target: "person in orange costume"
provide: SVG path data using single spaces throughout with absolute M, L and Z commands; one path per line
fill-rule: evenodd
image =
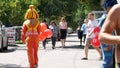
M 34 5 L 30 5 L 28 10 L 27 11 L 25 15 L 25 20 L 22 27 L 22 33 L 21 38 L 22 36 L 22 42 L 27 44 L 27 48 L 28 58 L 30 66 L 30 68 L 37 68 L 38 64 L 38 56 L 37 52 L 38 54 L 39 40 L 39 36 L 41 32 L 40 25 L 39 20 L 38 22 L 38 17 L 39 17 L 37 12 L 36 11 L 34 7 Z

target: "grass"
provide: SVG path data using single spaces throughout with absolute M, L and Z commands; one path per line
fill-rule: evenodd
M 16 42 L 16 44 L 22 44 L 22 40 L 18 40 L 14 42 Z

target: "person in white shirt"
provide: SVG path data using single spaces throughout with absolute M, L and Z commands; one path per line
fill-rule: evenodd
M 85 44 L 84 51 L 85 49 L 85 57 L 81 59 L 84 60 L 88 60 L 88 48 L 91 43 L 91 39 L 95 37 L 94 33 L 93 32 L 94 28 L 98 26 L 99 25 L 98 21 L 94 19 L 94 12 L 93 14 L 92 12 L 88 14 L 89 21 L 88 22 L 86 28 L 87 28 L 87 32 Z M 101 51 L 99 47 L 94 47 L 98 52 L 100 55 L 100 59 L 102 59 Z

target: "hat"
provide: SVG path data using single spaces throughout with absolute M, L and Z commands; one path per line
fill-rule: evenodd
M 29 8 L 26 13 L 24 18 L 27 19 L 34 19 L 38 18 L 38 14 L 34 7 L 34 5 L 30 5 Z
M 109 7 L 111 7 L 115 5 L 116 3 L 117 5 L 117 0 L 107 0 L 104 4 L 104 8 L 107 9 Z

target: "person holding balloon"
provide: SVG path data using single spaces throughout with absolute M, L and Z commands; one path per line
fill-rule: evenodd
M 48 29 L 48 27 L 46 23 L 46 22 L 45 18 L 41 23 L 42 24 L 44 24 L 43 28 L 44 26 L 44 30 L 42 27 L 42 32 L 46 29 Z M 46 48 L 47 39 L 46 37 L 43 41 L 42 39 L 42 45 L 44 48 L 45 50 Z
M 35 9 L 34 5 L 30 5 L 28 10 L 26 12 L 25 16 L 25 20 L 22 27 L 22 32 L 21 36 L 23 44 L 24 43 L 26 43 L 27 47 L 27 52 L 29 63 L 30 68 L 37 68 L 38 64 L 38 54 L 39 40 L 39 36 L 41 32 L 40 22 L 38 20 L 39 16 L 36 10 Z
M 85 49 L 85 57 L 81 59 L 84 60 L 88 60 L 88 48 L 91 43 L 91 41 L 95 36 L 94 32 L 94 28 L 98 26 L 98 20 L 97 22 L 94 18 L 94 13 L 90 12 L 88 15 L 88 18 L 89 20 L 86 27 L 87 28 L 87 32 L 85 44 L 84 51 Z M 102 56 L 101 51 L 99 47 L 93 46 L 98 52 L 100 56 L 100 60 Z
M 42 23 L 40 23 L 41 29 L 41 35 L 40 33 L 39 37 L 42 42 L 42 46 L 43 44 L 44 49 L 46 49 L 46 46 L 47 38 L 51 38 L 52 36 L 52 32 L 49 28 L 48 30 L 48 27 L 45 20 L 44 19 Z

